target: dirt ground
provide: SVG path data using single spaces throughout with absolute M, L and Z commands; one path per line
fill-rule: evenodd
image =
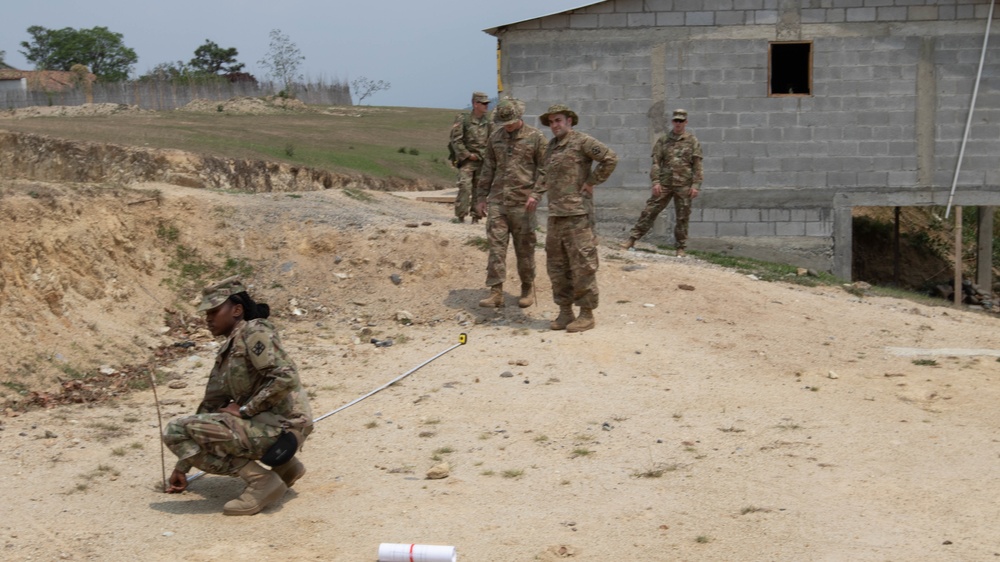
M 259 559 L 373 561 L 382 542 L 453 545 L 463 561 L 645 560 L 984 560 L 1000 558 L 1000 440 L 999 323 L 995 315 L 888 298 L 860 298 L 839 288 L 767 283 L 691 258 L 678 259 L 648 251 L 624 252 L 603 241 L 597 329 L 579 334 L 549 331 L 548 322 L 556 313 L 539 248 L 538 306 L 519 310 L 511 277 L 506 308 L 495 311 L 475 306 L 484 295 L 486 254 L 474 245 L 483 227 L 451 223 L 448 207 L 388 194 L 341 191 L 246 195 L 160 185 L 138 185 L 130 189 L 4 181 L 0 185 L 0 298 L 4 414 L 0 419 L 0 461 L 6 514 L 0 521 L 0 558 L 7 560 L 180 560 Z M 22 408 L 30 396 L 81 397 L 93 372 L 114 379 L 160 350 L 158 393 L 163 420 L 194 411 L 218 344 L 200 327 L 190 304 L 197 291 L 180 279 L 181 245 L 209 262 L 252 267 L 248 280 L 257 299 L 269 303 L 319 416 L 361 396 L 458 343 L 463 332 L 469 339 L 399 383 L 321 422 L 300 456 L 309 471 L 278 504 L 253 517 L 224 517 L 221 506 L 242 489 L 236 479 L 208 476 L 180 495 L 164 495 L 154 392 L 139 389 L 94 403 Z M 426 479 L 429 468 L 447 462 L 447 478 Z

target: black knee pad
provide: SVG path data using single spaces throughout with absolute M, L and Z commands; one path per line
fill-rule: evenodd
M 298 447 L 298 441 L 295 435 L 291 432 L 285 431 L 279 436 L 277 441 L 267 450 L 260 460 L 269 466 L 276 467 L 284 464 L 293 458 L 297 451 Z

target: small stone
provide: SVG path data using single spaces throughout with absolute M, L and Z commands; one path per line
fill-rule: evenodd
M 161 534 L 165 537 L 170 537 L 174 536 L 175 533 L 171 531 L 167 531 Z
M 523 366 L 527 366 L 529 362 L 525 359 L 518 359 L 516 360 L 510 360 L 509 363 L 510 365 Z
M 642 307 L 649 308 L 653 308 L 657 305 L 650 303 L 646 303 L 642 305 L 644 306 Z
M 500 377 L 505 378 L 510 378 L 514 376 L 514 374 L 510 371 L 505 371 L 500 374 Z
M 796 275 L 799 276 L 804 276 L 808 275 L 808 269 L 806 268 L 798 267 L 796 270 Z
M 397 274 L 391 274 L 390 277 L 391 282 L 397 286 L 401 284 L 403 280 L 401 276 Z
M 432 222 L 430 221 L 424 221 L 420 224 L 423 226 L 431 226 L 432 224 Z
M 839 379 L 839 376 L 832 370 L 828 372 L 827 377 L 830 379 Z
M 117 372 L 115 369 L 108 365 L 102 365 L 99 369 L 99 373 L 106 375 L 112 375 L 116 373 Z
M 429 469 L 426 474 L 426 479 L 442 479 L 447 478 L 450 474 L 450 467 L 448 463 L 444 462 L 434 466 Z
M 694 291 L 695 287 L 691 285 L 687 284 L 679 284 L 678 287 L 679 289 L 689 291 Z
M 405 224 L 405 226 L 408 228 L 418 228 L 419 224 L 414 222 L 410 222 Z
M 169 382 L 167 386 L 172 389 L 182 389 L 188 386 L 186 382 L 181 380 L 174 380 Z

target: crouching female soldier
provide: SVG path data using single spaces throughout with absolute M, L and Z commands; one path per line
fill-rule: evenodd
M 241 496 L 224 504 L 224 515 L 254 515 L 277 500 L 306 472 L 303 464 L 293 456 L 312 429 L 311 411 L 294 364 L 283 349 L 274 326 L 268 320 L 269 306 L 253 302 L 239 278 L 232 277 L 204 289 L 199 312 L 205 312 L 207 325 L 213 335 L 227 337 L 218 352 L 202 401 L 195 414 L 170 421 L 164 432 L 164 442 L 179 458 L 169 480 L 168 494 L 185 491 L 188 483 L 186 474 L 192 466 L 211 474 L 238 476 L 248 484 Z M 259 464 L 258 459 L 271 466 L 270 470 Z

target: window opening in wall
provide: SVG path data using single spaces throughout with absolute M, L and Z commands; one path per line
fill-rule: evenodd
M 770 46 L 769 59 L 769 96 L 806 96 L 811 95 L 812 77 L 812 42 L 771 42 Z

